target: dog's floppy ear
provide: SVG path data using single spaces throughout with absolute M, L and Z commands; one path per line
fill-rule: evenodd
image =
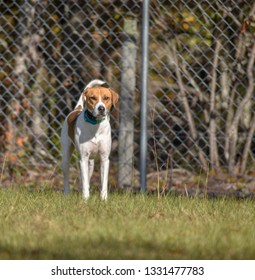
M 112 96 L 112 106 L 115 107 L 116 107 L 117 104 L 119 99 L 119 96 L 116 92 L 109 88 L 110 91 Z
M 85 102 L 88 89 L 84 89 L 84 90 L 80 96 L 80 97 L 76 106 L 75 105 L 75 109 L 82 108 L 84 107 Z
M 84 99 L 85 100 L 89 90 L 87 87 L 86 90 L 85 88 L 82 94 L 82 95 Z
M 89 91 L 88 87 L 86 90 L 85 88 L 82 94 L 82 103 L 84 104 L 86 100 L 87 95 Z

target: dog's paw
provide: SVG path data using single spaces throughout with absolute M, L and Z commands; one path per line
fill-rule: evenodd
M 87 194 L 83 194 L 83 199 L 86 201 L 88 201 L 90 196 L 89 193 L 85 193 Z
M 101 192 L 101 195 L 100 196 L 102 201 L 106 201 L 108 196 L 107 197 L 107 192 Z

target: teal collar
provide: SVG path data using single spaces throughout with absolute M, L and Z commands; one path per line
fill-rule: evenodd
M 93 125 L 99 124 L 100 123 L 105 120 L 106 117 L 100 118 L 102 119 L 97 119 L 87 110 L 85 110 L 84 113 L 84 120 L 89 123 Z

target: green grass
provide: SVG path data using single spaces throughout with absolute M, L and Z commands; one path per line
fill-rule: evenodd
M 53 191 L 35 191 L 8 189 L 0 189 L 0 259 L 255 259 L 255 200 L 239 200 L 223 198 L 210 200 L 201 198 L 190 198 L 170 195 L 159 199 L 152 195 L 110 194 L 108 202 L 101 202 L 98 193 L 94 193 L 86 204 L 82 199 L 81 194 L 72 194 L 68 197 L 64 197 L 62 193 Z

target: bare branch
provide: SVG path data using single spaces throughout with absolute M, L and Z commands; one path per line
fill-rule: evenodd
M 254 88 L 254 82 L 253 71 L 255 56 L 255 42 L 254 42 L 252 47 L 248 64 L 247 68 L 248 86 L 246 93 L 243 99 L 240 103 L 235 114 L 232 122 L 228 131 L 229 143 L 229 168 L 231 172 L 234 168 L 235 162 L 236 149 L 237 139 L 238 127 L 240 119 L 243 113 L 245 106 L 249 101 L 252 97 L 253 92 Z
M 198 137 L 198 135 L 192 115 L 191 111 L 186 94 L 185 88 L 182 80 L 182 76 L 179 69 L 179 65 L 175 47 L 174 45 L 172 46 L 173 58 L 175 62 L 175 70 L 179 87 L 180 89 L 180 97 L 182 101 L 187 120 L 187 121 L 189 125 L 190 132 L 196 148 L 198 152 L 199 158 L 203 169 L 206 170 L 208 169 L 206 158 L 204 153 L 197 143 Z
M 182 70 L 190 82 L 193 87 L 194 87 L 193 91 L 195 91 L 197 93 L 198 97 L 201 102 L 206 101 L 208 101 L 205 99 L 207 99 L 203 93 L 200 89 L 198 85 L 191 75 L 187 69 L 185 64 L 183 63 L 181 63 L 180 66 L 182 69 Z M 204 114 L 206 124 L 207 123 L 209 123 L 209 117 L 208 112 L 205 108 L 203 112 Z
M 235 22 L 238 27 L 241 27 L 241 23 L 237 20 L 237 18 L 234 14 L 233 15 L 229 9 L 223 8 L 226 6 L 224 6 L 220 3 L 216 2 L 217 8 L 220 10 L 218 11 L 222 11 L 225 16 L 229 16 L 233 21 L 234 22 Z
M 162 88 L 166 88 L 172 91 L 176 91 L 180 90 L 179 85 L 177 84 L 167 84 L 167 85 L 162 81 L 153 81 L 153 85 L 156 90 L 161 90 Z M 189 92 L 190 94 L 194 95 L 194 98 L 199 99 L 200 99 L 199 93 L 197 89 L 193 87 L 186 85 L 184 85 L 185 89 L 185 91 Z M 180 65 L 181 67 L 183 66 L 181 65 Z
M 228 108 L 226 120 L 225 129 L 225 138 L 224 151 L 224 155 L 226 160 L 229 161 L 229 151 L 230 143 L 229 132 L 228 132 L 232 122 L 234 114 L 234 101 L 236 92 L 237 84 L 238 83 L 235 83 L 231 90 L 228 102 Z
M 217 133 L 216 120 L 216 105 L 215 107 L 216 93 L 217 74 L 217 70 L 219 58 L 219 53 L 221 48 L 221 44 L 219 40 L 216 40 L 215 47 L 215 53 L 213 62 L 213 66 L 212 79 L 211 86 L 210 107 L 210 114 L 209 133 L 210 151 L 210 155 L 211 165 L 214 167 L 219 167 L 219 158 L 217 144 L 216 131 Z
M 255 115 L 254 113 L 252 120 L 250 128 L 248 134 L 246 142 L 244 148 L 242 160 L 241 165 L 241 173 L 244 174 L 247 165 L 248 157 L 252 140 L 254 134 L 255 128 Z

